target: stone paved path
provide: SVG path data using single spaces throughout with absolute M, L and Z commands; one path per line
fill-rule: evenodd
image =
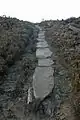
M 35 70 L 35 72 L 33 76 L 33 87 L 35 99 L 36 98 L 44 99 L 52 90 L 54 86 L 54 76 L 53 78 L 54 69 L 52 67 L 53 62 L 51 58 L 52 53 L 49 48 L 47 41 L 45 39 L 45 31 L 44 31 L 40 28 L 39 28 L 40 30 L 38 36 L 38 40 L 37 38 L 38 42 L 36 48 L 37 46 L 36 55 L 36 56 L 38 60 L 38 65 Z

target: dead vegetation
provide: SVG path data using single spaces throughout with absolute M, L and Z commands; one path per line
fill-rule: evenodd
M 57 49 L 57 54 L 60 60 L 60 64 L 62 64 L 65 68 L 66 69 L 69 71 L 70 77 L 72 88 L 72 97 L 71 102 L 72 102 L 75 109 L 77 115 L 80 116 L 80 18 L 70 18 L 70 19 L 59 21 L 60 20 L 54 21 L 46 21 L 41 23 L 42 27 L 43 25 L 46 31 L 46 40 L 47 38 L 50 43 L 52 48 L 53 47 L 56 46 L 58 50 Z
M 27 47 L 31 39 L 34 39 L 34 32 L 35 28 L 33 24 L 28 22 L 17 20 L 19 19 L 14 18 L 0 17 L 0 84 L 4 81 L 4 77 L 7 73 L 7 71 L 8 67 L 12 66 L 15 62 L 16 61 L 20 58 L 21 55 L 24 51 L 26 47 L 26 45 Z

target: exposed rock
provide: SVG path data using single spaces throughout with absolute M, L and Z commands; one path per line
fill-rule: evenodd
M 35 70 L 35 72 L 33 76 L 33 85 L 35 98 L 41 98 L 42 99 L 46 97 L 52 90 L 54 86 L 54 82 L 53 71 L 52 67 L 37 67 Z
M 40 31 L 38 37 L 39 38 L 43 40 L 43 42 L 39 42 L 37 43 L 37 47 L 41 47 L 39 48 L 37 48 L 36 52 L 36 56 L 38 59 L 38 66 L 40 67 L 36 67 L 35 72 L 33 76 L 33 85 L 34 95 L 36 99 L 38 98 L 42 100 L 51 93 L 52 90 L 54 86 L 54 81 L 53 72 L 54 74 L 53 70 L 54 71 L 51 65 L 53 64 L 52 60 L 50 59 L 43 59 L 49 57 L 51 58 L 52 53 L 48 47 L 48 45 L 44 38 L 45 38 L 44 31 Z M 48 48 L 45 48 L 46 47 Z
M 48 48 L 48 45 L 46 41 L 42 41 L 44 42 L 38 42 L 37 44 L 37 48 Z
M 50 59 L 52 58 L 48 58 L 46 59 L 38 59 L 38 66 L 43 66 L 47 67 L 48 65 L 48 67 L 52 65 L 53 64 L 55 63 Z
M 49 49 L 50 48 L 38 48 L 36 51 L 36 57 L 39 58 L 46 58 L 51 57 L 52 53 Z
M 80 29 L 75 27 L 71 25 L 69 25 L 69 29 L 77 33 L 78 32 L 80 32 Z

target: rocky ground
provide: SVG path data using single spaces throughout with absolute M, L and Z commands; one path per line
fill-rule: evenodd
M 80 60 L 79 52 L 80 53 L 80 18 L 69 18 L 71 19 L 64 20 L 58 21 L 60 20 L 54 21 L 45 21 L 40 24 L 46 31 L 45 35 L 46 37 L 46 39 L 51 47 L 51 49 L 53 52 L 53 61 L 55 61 L 54 67 L 55 69 L 54 77 L 55 79 L 55 90 L 54 90 L 56 105 L 55 110 L 56 108 L 55 118 L 58 120 L 76 120 L 80 119 L 79 117 L 80 113 L 80 76 L 79 78 L 80 74 L 79 68 Z
M 22 119 L 24 116 L 25 111 L 27 102 L 28 89 L 31 88 L 32 88 L 32 77 L 37 61 L 35 56 L 36 44 L 36 39 L 38 30 L 35 27 L 32 23 L 26 22 L 21 21 L 15 18 L 12 18 L 0 17 L 0 120 L 22 120 Z
M 31 23 L 23 21 L 21 21 L 15 18 L 8 18 L 4 16 L 5 17 L 0 17 L 0 120 L 36 120 L 35 115 L 37 115 L 38 120 L 79 120 L 80 118 L 80 69 L 79 71 L 80 62 L 80 18 L 71 18 L 66 20 L 46 21 L 42 22 L 39 24 L 45 31 L 45 38 L 48 43 L 49 47 L 53 53 L 52 55 L 52 59 L 54 63 L 52 67 L 54 68 L 54 73 L 53 75 L 55 84 L 54 88 L 50 94 L 42 101 L 41 102 L 39 107 L 37 110 L 36 107 L 37 101 L 33 98 L 33 102 L 28 105 L 27 106 L 27 101 L 29 89 L 33 92 L 32 85 L 32 81 L 33 81 L 32 77 L 38 61 L 37 62 L 35 51 L 36 53 L 36 45 L 37 41 L 38 29 Z

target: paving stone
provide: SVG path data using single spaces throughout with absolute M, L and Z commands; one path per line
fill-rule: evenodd
M 37 48 L 43 48 L 48 47 L 48 45 L 46 41 L 42 41 L 44 42 L 38 42 L 37 44 Z
M 37 38 L 37 41 L 42 42 L 46 41 L 45 40 L 44 38 Z
M 52 67 L 37 67 L 35 70 L 35 72 L 33 76 L 33 84 L 34 94 L 35 98 L 41 98 L 42 99 L 46 97 L 52 90 L 54 86 L 54 80 L 53 75 L 54 71 Z
M 45 37 L 45 31 L 43 31 L 41 30 L 38 35 L 39 36 L 44 35 Z
M 54 87 L 54 79 L 53 75 L 54 71 L 52 67 L 53 62 L 54 63 L 51 59 L 51 57 L 52 53 L 48 47 L 48 45 L 46 41 L 45 40 L 45 31 L 40 30 L 40 31 L 38 35 L 38 40 L 37 38 L 38 42 L 37 45 L 36 56 L 38 59 L 38 67 L 36 67 L 33 77 L 33 90 L 35 98 L 40 98 L 41 100 L 45 98 L 46 96 L 50 94 L 50 93 Z
M 52 58 L 48 58 L 46 59 L 38 59 L 38 66 L 51 66 L 54 62 L 50 59 Z
M 39 58 L 46 58 L 51 57 L 52 53 L 49 49 L 50 48 L 38 48 L 36 51 L 36 57 Z
M 45 36 L 41 36 L 37 38 L 41 39 L 44 39 L 45 41 Z
M 41 32 L 38 36 L 38 38 L 45 38 L 44 33 L 41 34 Z

